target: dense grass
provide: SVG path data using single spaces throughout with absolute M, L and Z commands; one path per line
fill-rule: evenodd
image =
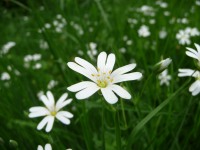
M 0 144 L 0 149 L 10 149 L 9 142 L 10 138 L 18 143 L 18 150 L 36 149 L 38 145 L 44 145 L 51 142 L 53 149 L 61 150 L 68 148 L 75 150 L 94 150 L 98 149 L 115 150 L 149 149 L 178 150 L 199 149 L 200 145 L 199 141 L 200 135 L 200 110 L 199 95 L 193 97 L 188 90 L 189 86 L 195 79 L 178 78 L 178 68 L 191 68 L 195 69 L 192 59 L 185 55 L 186 46 L 194 48 L 193 42 L 200 44 L 199 36 L 191 38 L 191 45 L 180 45 L 175 37 L 179 30 L 188 27 L 200 27 L 200 6 L 196 5 L 194 1 L 174 1 L 176 0 L 166 1 L 169 7 L 163 8 L 155 4 L 155 1 L 135 0 L 100 0 L 88 0 L 84 1 L 78 0 L 69 0 L 31 1 L 16 1 L 2 2 L 0 18 L 0 47 L 10 41 L 16 42 L 16 46 L 10 49 L 9 53 L 5 54 L 0 54 L 0 73 L 7 72 L 11 75 L 11 80 L 0 80 L 0 136 L 3 140 L 5 144 Z M 82 76 L 72 71 L 67 67 L 66 62 L 73 61 L 76 56 L 84 58 L 96 66 L 96 60 L 88 56 L 87 52 L 90 42 L 97 43 L 98 54 L 103 51 L 116 54 L 116 61 L 115 68 L 134 62 L 138 64 L 135 70 L 143 73 L 143 78 L 139 81 L 126 82 L 122 84 L 132 95 L 132 100 L 126 100 L 120 99 L 117 104 L 113 105 L 108 104 L 103 98 L 101 94 L 98 93 L 85 100 L 77 100 L 74 93 L 67 91 L 67 87 L 78 82 L 86 79 Z M 69 92 L 69 97 L 73 99 L 72 103 L 64 109 L 73 113 L 74 117 L 68 126 L 64 125 L 60 122 L 56 121 L 51 132 L 47 134 L 44 130 L 40 131 L 36 130 L 37 125 L 42 118 L 32 119 L 28 117 L 30 107 L 37 106 L 43 106 L 42 102 L 38 99 L 37 93 L 43 90 L 46 94 L 48 82 L 55 79 L 59 84 L 51 89 L 56 99 L 65 92 Z M 169 86 L 160 86 L 157 74 L 153 71 L 153 66 L 162 59 L 161 57 L 165 58 L 169 57 L 173 60 L 168 69 L 172 79 Z M 41 33 L 37 32 L 47 23 L 51 24 L 56 18 L 59 13 L 68 22 L 60 33 L 55 32 L 53 26 Z M 39 69 L 33 69 L 32 67 L 36 62 L 31 62 L 30 67 L 26 68 L 24 65 L 24 57 L 29 54 L 37 54 L 42 54 L 42 59 L 37 62 L 43 66 Z M 155 16 L 146 16 L 136 10 L 144 5 L 148 5 L 154 8 Z M 149 26 L 151 35 L 145 38 L 138 36 L 138 30 L 142 24 Z M 50 47 L 46 50 L 42 50 L 39 45 L 41 40 L 46 41 Z M 159 31 L 164 28 L 167 33 L 167 37 L 163 39 L 159 39 Z M 185 24 L 177 22 L 178 18 L 186 18 L 189 22 Z M 139 23 L 130 25 L 128 18 L 133 18 Z M 133 42 L 131 45 L 127 45 L 127 41 L 123 40 L 124 36 Z M 118 49 L 125 48 L 127 52 L 121 53 Z M 167 10 L 171 14 L 168 16 L 163 15 Z M 152 18 L 155 22 L 155 24 L 148 23 Z M 81 30 L 76 30 L 74 26 L 78 25 Z M 16 71 L 21 73 L 16 76 Z M 82 49 L 82 55 L 79 54 Z

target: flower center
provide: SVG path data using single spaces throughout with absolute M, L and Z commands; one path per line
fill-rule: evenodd
M 102 80 L 97 80 L 97 85 L 102 88 L 108 87 L 107 86 L 108 84 L 106 80 L 100 81 Z
M 102 70 L 98 69 L 98 73 L 96 74 L 92 74 L 92 76 L 96 78 L 96 82 L 97 86 L 99 86 L 101 88 L 106 88 L 109 84 L 113 82 L 113 80 L 110 75 L 111 75 L 111 71 L 104 69 L 106 70 Z
M 55 111 L 51 111 L 51 115 L 54 116 L 56 116 L 57 112 Z

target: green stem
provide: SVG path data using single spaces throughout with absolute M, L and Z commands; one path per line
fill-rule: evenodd
M 124 100 L 120 99 L 121 106 L 123 118 L 125 126 L 125 129 L 127 129 L 127 123 L 125 114 L 123 101 Z
M 104 117 L 105 113 L 105 109 L 103 103 L 104 105 L 104 100 L 102 100 L 102 132 L 101 130 L 102 136 L 102 150 L 105 150 L 105 132 L 104 134 L 105 130 L 105 125 L 104 127 L 105 122 L 105 118 Z
M 121 133 L 119 119 L 119 114 L 117 110 L 114 115 L 115 117 L 115 127 L 116 141 L 117 150 L 121 150 Z

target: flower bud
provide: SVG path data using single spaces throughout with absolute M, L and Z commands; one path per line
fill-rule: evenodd
M 12 149 L 13 148 L 17 149 L 18 147 L 18 143 L 14 140 L 9 140 L 9 145 Z
M 167 59 L 162 60 L 155 65 L 154 68 L 154 69 L 159 73 L 165 70 L 169 65 L 172 61 L 172 59 L 171 58 L 167 58 Z

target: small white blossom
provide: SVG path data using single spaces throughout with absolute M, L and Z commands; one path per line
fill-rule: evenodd
M 182 30 L 178 30 L 180 31 L 176 34 L 176 39 L 179 40 L 179 44 L 183 45 L 188 44 L 188 45 L 192 42 L 190 40 L 190 36 L 186 31 Z
M 166 30 L 162 29 L 159 33 L 159 38 L 162 39 L 166 38 L 167 34 Z
M 168 74 L 168 70 L 167 69 L 165 70 L 164 71 L 160 73 L 158 77 L 160 81 L 160 85 L 166 84 L 165 85 L 169 86 L 169 81 L 171 80 L 171 76 L 169 75 Z
M 101 90 L 101 92 L 108 103 L 113 104 L 117 102 L 118 100 L 117 96 L 115 94 L 125 99 L 130 99 L 131 95 L 124 89 L 115 83 L 119 83 L 124 81 L 137 80 L 141 79 L 142 75 L 140 72 L 126 73 L 132 70 L 136 67 L 136 64 L 130 64 L 123 67 L 121 67 L 113 71 L 114 66 L 115 62 L 115 56 L 114 54 L 110 54 L 107 56 L 106 52 L 102 52 L 98 55 L 97 62 L 97 69 L 91 64 L 85 60 L 78 57 L 74 58 L 76 63 L 72 62 L 67 63 L 68 67 L 77 72 L 92 80 L 93 81 L 83 81 L 67 88 L 69 91 L 74 92 L 78 92 L 75 97 L 78 99 L 85 99 L 89 97 L 99 90 Z
M 2 81 L 6 80 L 10 80 L 11 77 L 10 76 L 7 72 L 3 72 L 1 75 L 1 79 Z
M 37 150 L 52 150 L 51 144 L 47 143 L 44 148 L 40 145 L 39 144 Z
M 150 34 L 149 27 L 145 25 L 143 25 L 139 28 L 138 33 L 138 35 L 141 37 L 146 37 L 150 36 Z
M 51 89 L 55 87 L 58 83 L 57 81 L 53 80 L 52 80 L 48 83 L 47 88 L 50 89 Z
M 2 47 L 1 53 L 3 54 L 7 54 L 11 48 L 15 46 L 17 44 L 15 42 L 11 41 L 7 43 Z
M 38 106 L 32 107 L 28 110 L 30 111 L 29 117 L 32 118 L 40 117 L 45 116 L 42 121 L 38 124 L 37 129 L 40 130 L 45 127 L 46 124 L 46 128 L 45 130 L 46 132 L 50 132 L 52 129 L 55 118 L 56 118 L 64 124 L 68 125 L 69 123 L 70 125 L 70 121 L 69 119 L 73 117 L 73 116 L 74 115 L 67 111 L 60 111 L 62 108 L 71 103 L 72 99 L 66 99 L 68 95 L 67 93 L 64 93 L 59 99 L 55 105 L 54 95 L 49 91 L 47 91 L 47 94 L 40 97 L 41 101 L 44 103 L 45 107 Z

